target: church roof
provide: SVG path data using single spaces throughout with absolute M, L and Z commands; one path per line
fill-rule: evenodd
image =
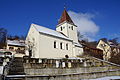
M 36 28 L 36 30 L 40 32 L 41 33 L 49 35 L 60 38 L 72 41 L 72 40 L 59 32 L 56 31 L 45 27 L 34 24 L 31 25 Z
M 72 20 L 68 14 L 66 10 L 65 8 L 60 19 L 58 23 L 59 24 L 65 21 L 66 21 L 70 23 L 74 24 Z

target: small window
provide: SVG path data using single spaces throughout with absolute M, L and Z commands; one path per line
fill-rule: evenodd
M 71 26 L 72 31 L 73 30 L 73 26 Z
M 63 30 L 61 26 L 61 32 Z
M 15 48 L 13 47 L 9 47 L 10 50 Z
M 56 48 L 56 41 L 54 41 L 54 48 Z
M 60 43 L 60 49 L 62 49 L 62 43 Z
M 68 44 L 66 44 L 66 50 L 68 50 Z

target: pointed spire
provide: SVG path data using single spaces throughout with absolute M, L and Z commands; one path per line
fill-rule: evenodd
M 74 24 L 72 20 L 68 14 L 66 10 L 66 7 L 64 7 L 64 10 L 60 19 L 58 23 L 59 24 L 65 21 L 70 23 Z

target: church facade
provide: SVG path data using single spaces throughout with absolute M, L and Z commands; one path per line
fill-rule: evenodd
M 56 28 L 56 30 L 54 30 L 41 26 L 35 24 L 31 24 L 31 25 L 26 38 L 26 45 L 27 43 L 26 50 L 26 55 L 31 56 L 33 58 L 60 58 L 71 57 L 75 57 L 83 54 L 83 50 L 82 45 L 81 46 L 78 42 L 77 31 L 77 27 L 73 22 L 68 14 L 66 10 L 64 10 L 60 19 Z

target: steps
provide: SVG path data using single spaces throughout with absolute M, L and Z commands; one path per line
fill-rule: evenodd
M 23 62 L 23 58 L 21 57 L 17 57 L 13 58 L 13 59 L 10 64 L 9 67 L 9 71 L 8 75 L 21 75 L 25 74 L 24 71 Z

